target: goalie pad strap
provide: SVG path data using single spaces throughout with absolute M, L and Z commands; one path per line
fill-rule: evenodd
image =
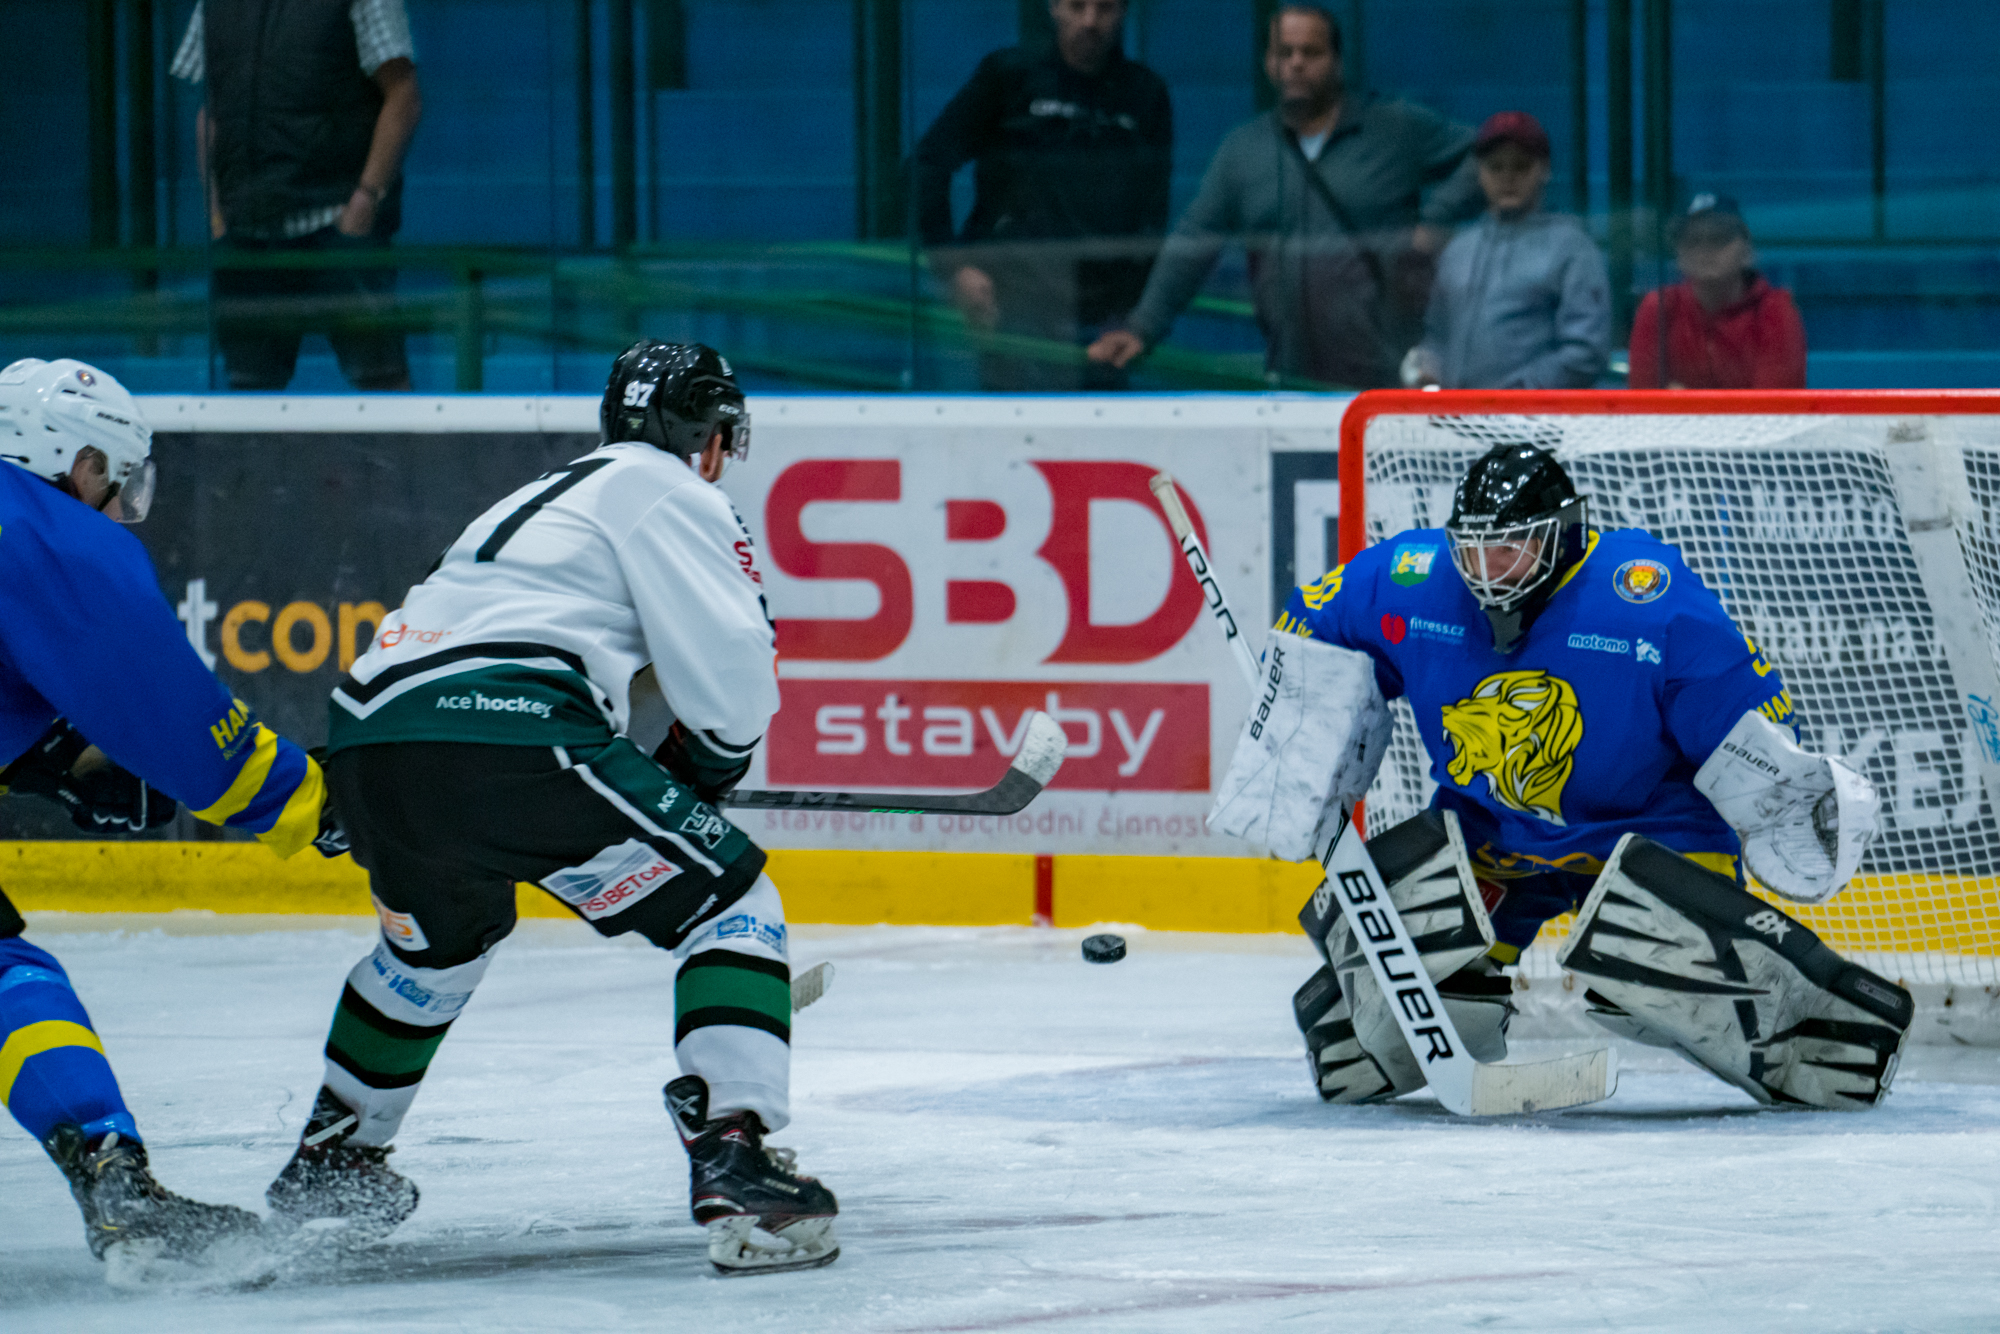
M 1392 720 L 1375 679 L 1373 660 L 1364 653 L 1285 633 L 1273 633 L 1269 638 L 1259 696 L 1245 722 L 1207 821 L 1212 829 L 1266 849 L 1281 860 L 1302 861 L 1313 856 L 1313 838 L 1328 810 L 1343 809 L 1361 797 L 1372 783 L 1389 741 Z

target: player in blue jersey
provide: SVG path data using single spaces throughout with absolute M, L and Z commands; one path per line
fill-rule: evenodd
M 27 360 L 0 369 L 0 459 L 0 531 L 0 789 L 61 801 L 80 828 L 99 833 L 134 833 L 170 820 L 179 801 L 205 821 L 251 831 L 282 857 L 314 844 L 330 856 L 342 849 L 317 763 L 261 724 L 200 662 L 160 589 L 146 550 L 121 524 L 143 520 L 152 496 L 151 432 L 129 394 L 111 377 L 79 362 Z M 61 1167 L 83 1214 L 90 1249 L 100 1259 L 114 1243 L 144 1239 L 170 1257 L 196 1253 L 219 1238 L 260 1226 L 248 1211 L 193 1202 L 164 1190 L 150 1175 L 145 1147 L 85 1009 L 56 958 L 24 940 L 21 914 L 0 894 L 0 1100 Z
M 1615 1032 L 1674 1048 L 1765 1101 L 1863 1106 L 1885 1090 L 1907 1021 L 1906 997 L 1856 1016 L 1825 1000 L 1829 954 L 1803 928 L 1742 889 L 1744 864 L 1763 886 L 1800 901 L 1824 902 L 1852 876 L 1874 826 L 1874 790 L 1843 763 L 1799 749 L 1794 702 L 1773 664 L 1746 638 L 1674 548 L 1640 530 L 1599 530 L 1557 459 L 1531 444 L 1498 445 L 1473 463 L 1459 485 L 1447 527 L 1401 532 L 1291 595 L 1276 630 L 1312 642 L 1348 683 L 1317 703 L 1323 718 L 1363 720 L 1342 732 L 1371 762 L 1350 771 L 1335 801 L 1358 798 L 1379 765 L 1391 699 L 1407 700 L 1437 783 L 1424 848 L 1452 847 L 1473 932 L 1456 938 L 1451 957 L 1428 958 L 1468 1046 L 1481 1061 L 1502 1055 L 1512 981 L 1503 974 L 1552 917 L 1581 911 L 1566 964 L 1593 979 L 1590 1014 Z M 1384 1008 L 1347 994 L 1374 982 L 1335 965 L 1301 991 L 1299 1008 L 1321 1093 L 1330 1100 L 1363 1101 L 1420 1086 L 1423 1078 Z M 1704 956 L 1717 912 L 1737 935 L 1773 937 L 1788 950 L 1809 941 L 1825 955 L 1757 984 Z M 1589 956 L 1640 936 L 1652 943 L 1599 976 Z M 1797 1032 L 1801 1014 L 1820 1024 L 1860 1026 L 1827 1047 Z M 1774 1008 L 1745 1019 L 1739 982 Z

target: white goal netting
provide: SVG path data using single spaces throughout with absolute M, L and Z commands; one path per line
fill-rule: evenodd
M 1783 675 L 1809 748 L 1844 756 L 1874 782 L 1883 799 L 1883 825 L 1857 880 L 1829 905 L 1783 905 L 1841 953 L 1908 982 L 2000 984 L 2000 827 L 1986 789 L 2000 771 L 2000 728 L 1991 689 L 2000 605 L 2000 418 L 1979 416 L 1575 415 L 1429 416 L 1375 416 L 1367 424 L 1363 467 L 1368 541 L 1445 523 L 1457 479 L 1469 461 L 1499 441 L 1524 441 L 1554 450 L 1590 502 L 1592 523 L 1609 528 L 1641 528 L 1674 545 Z M 1369 802 L 1369 823 L 1378 829 L 1421 810 L 1435 785 L 1406 702 L 1398 701 L 1397 735 Z M 1549 925 L 1533 952 L 1543 970 L 1570 919 Z

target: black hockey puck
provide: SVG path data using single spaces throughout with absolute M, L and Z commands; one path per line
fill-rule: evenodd
M 1124 958 L 1126 953 L 1126 942 L 1120 935 L 1105 933 L 1086 938 L 1082 943 L 1082 955 L 1087 962 L 1098 964 L 1114 963 Z

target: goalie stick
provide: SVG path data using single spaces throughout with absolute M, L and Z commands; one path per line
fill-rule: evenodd
M 1608 1048 L 1520 1064 L 1484 1064 L 1471 1059 L 1367 850 L 1360 828 L 1342 812 L 1336 828 L 1315 844 L 1315 856 L 1327 874 L 1300 916 L 1324 954 L 1324 930 L 1312 934 L 1311 925 L 1331 926 L 1333 909 L 1345 915 L 1356 938 L 1363 942 L 1370 969 L 1404 1037 L 1443 1107 L 1460 1116 L 1516 1115 L 1586 1104 L 1604 1099 L 1616 1088 L 1615 1052 Z M 1254 697 L 1263 674 L 1228 605 L 1206 552 L 1181 505 L 1170 474 L 1162 472 L 1149 482 Z
M 1021 811 L 1041 793 L 1065 759 L 1067 740 L 1062 728 L 1046 712 L 1034 712 L 1019 749 L 1001 780 L 986 791 L 960 794 L 887 793 L 787 790 L 738 790 L 722 797 L 719 805 L 742 808 L 828 810 L 851 810 L 890 814 L 951 814 L 1010 815 Z

